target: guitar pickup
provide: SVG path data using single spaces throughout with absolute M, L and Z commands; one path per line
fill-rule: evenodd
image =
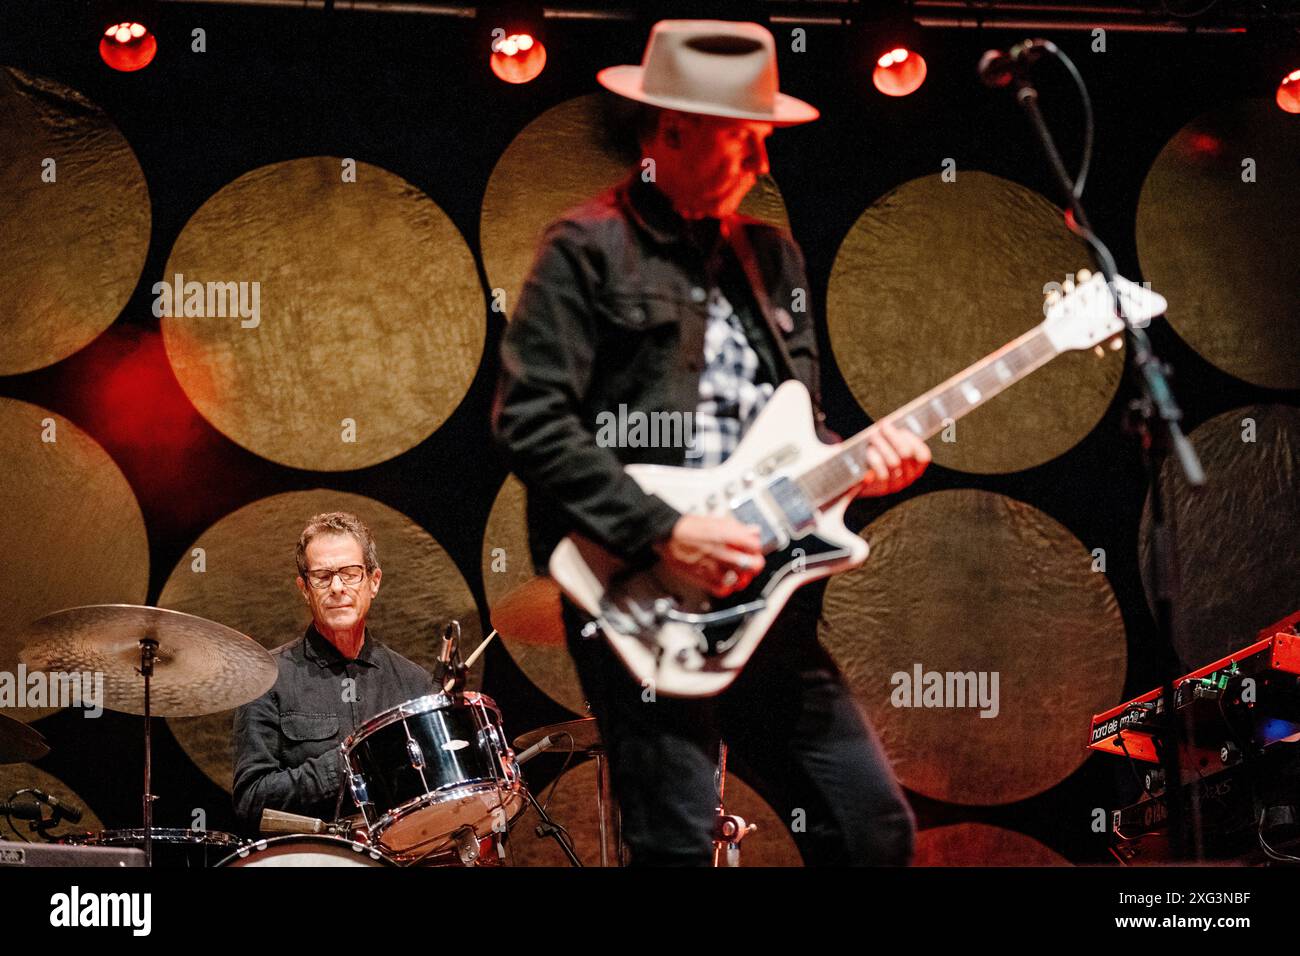
M 816 519 L 811 502 L 794 481 L 788 477 L 782 477 L 768 485 L 767 490 L 769 494 L 784 518 L 787 526 L 793 534 L 815 526 Z
M 784 546 L 777 533 L 771 526 L 756 502 L 751 498 L 745 498 L 732 507 L 732 515 L 743 524 L 756 525 L 760 530 L 760 548 L 765 553 L 778 549 Z

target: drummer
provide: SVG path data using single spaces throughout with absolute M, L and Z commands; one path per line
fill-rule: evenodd
M 334 512 L 315 515 L 301 532 L 296 549 L 297 587 L 314 620 L 303 635 L 273 651 L 280 672 L 272 690 L 237 710 L 233 727 L 235 763 L 233 791 L 236 815 L 250 832 L 256 832 L 263 809 L 276 809 L 331 820 L 335 817 L 344 776 L 338 752 L 339 743 L 368 719 L 396 705 L 435 692 L 429 672 L 380 643 L 366 625 L 367 614 L 378 592 L 382 576 L 371 531 L 351 513 Z M 348 798 L 344 812 L 354 808 Z

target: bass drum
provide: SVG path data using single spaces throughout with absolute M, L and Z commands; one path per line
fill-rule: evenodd
M 398 865 L 379 851 L 354 841 L 332 836 L 316 835 L 290 835 L 254 841 L 219 862 L 218 867 L 390 867 Z

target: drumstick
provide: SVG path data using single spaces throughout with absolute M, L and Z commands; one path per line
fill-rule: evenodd
M 496 637 L 498 633 L 494 628 L 464 662 L 464 667 L 468 669 L 472 667 L 478 658 L 483 652 L 491 641 Z

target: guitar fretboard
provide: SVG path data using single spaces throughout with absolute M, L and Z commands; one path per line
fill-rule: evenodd
M 1033 329 L 844 442 L 839 453 L 800 476 L 799 481 L 806 495 L 819 507 L 836 500 L 859 483 L 867 469 L 867 438 L 885 422 L 909 430 L 924 440 L 929 438 L 1013 384 L 1047 363 L 1060 353 L 1040 326 Z

